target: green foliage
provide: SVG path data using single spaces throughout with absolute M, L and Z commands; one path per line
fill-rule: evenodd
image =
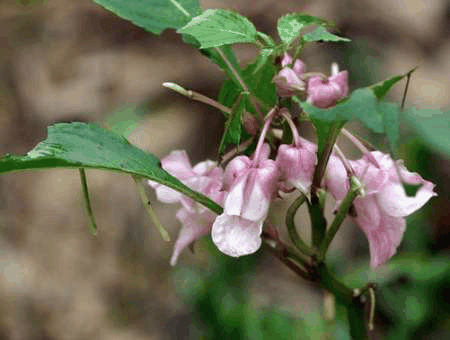
M 248 93 L 242 93 L 237 100 L 233 106 L 231 114 L 229 115 L 225 124 L 225 129 L 219 148 L 219 155 L 223 154 L 227 145 L 239 145 L 241 139 L 242 129 L 242 117 L 247 105 L 248 99 Z
M 419 331 L 429 333 L 428 324 L 436 323 L 436 318 L 445 319 L 449 317 L 449 310 L 437 310 L 439 303 L 445 305 L 440 292 L 446 289 L 450 280 L 450 265 L 446 257 L 428 257 L 416 252 L 409 256 L 400 254 L 392 259 L 389 263 L 376 270 L 371 270 L 368 264 L 357 266 L 348 267 L 349 272 L 340 279 L 349 287 L 359 288 L 371 282 L 376 284 L 376 295 L 377 315 L 383 316 L 382 320 L 389 320 L 387 327 L 383 327 L 384 332 L 388 334 L 387 339 L 421 339 L 422 337 L 415 333 Z M 353 321 L 349 318 L 349 322 L 357 322 L 355 316 Z
M 450 109 L 424 109 L 410 108 L 405 114 L 405 116 L 409 122 L 413 125 L 417 132 L 430 147 L 440 152 L 445 156 L 450 157 Z
M 138 26 L 143 28 L 148 31 L 158 35 L 167 28 L 179 29 L 188 23 L 192 17 L 200 14 L 202 10 L 197 0 L 168 0 L 164 1 L 160 0 L 95 0 L 93 1 L 113 12 L 124 19 L 129 20 Z
M 327 31 L 325 27 L 321 26 L 318 26 L 313 32 L 307 33 L 304 36 L 304 41 L 309 42 L 319 41 L 336 42 L 342 41 L 343 42 L 350 42 L 351 40 L 347 38 L 341 37 L 333 34 Z
M 257 59 L 252 63 L 248 64 L 242 72 L 242 76 L 244 81 L 249 87 L 251 95 L 255 96 L 262 105 L 261 109 L 267 111 L 274 106 L 277 100 L 275 85 L 271 82 L 276 73 L 276 69 L 273 63 L 274 56 L 271 49 L 263 49 Z M 230 107 L 233 106 L 238 96 L 243 90 L 234 82 L 230 80 L 226 80 L 223 85 L 219 93 L 218 101 L 226 106 Z M 256 112 L 254 108 L 249 107 L 248 110 L 254 113 Z
M 0 174 L 16 171 L 57 168 L 90 168 L 130 174 L 135 176 L 149 179 L 161 183 L 190 197 L 218 213 L 222 213 L 222 208 L 205 196 L 192 190 L 161 168 L 159 159 L 153 155 L 132 145 L 124 138 L 112 132 L 106 130 L 94 124 L 76 123 L 67 124 L 63 123 L 48 127 L 48 138 L 40 143 L 26 155 L 22 156 L 7 155 L 0 159 Z
M 300 13 L 292 13 L 284 16 L 278 19 L 277 27 L 279 36 L 284 43 L 288 44 L 294 40 L 300 33 L 303 28 L 313 25 L 326 26 L 332 26 L 329 22 L 321 18 L 315 17 L 308 14 Z M 312 39 L 319 34 L 317 33 L 310 36 L 310 39 Z M 325 36 L 324 32 L 318 32 L 326 38 L 330 36 Z
M 257 39 L 257 32 L 255 27 L 249 20 L 235 12 L 223 9 L 208 9 L 200 15 L 194 18 L 185 26 L 178 30 L 178 33 L 189 34 L 199 41 L 201 45 L 200 48 L 206 48 L 215 47 L 237 43 L 256 43 Z
M 371 86 L 370 87 L 373 91 L 378 100 L 382 100 L 385 96 L 391 89 L 391 88 L 401 80 L 409 75 L 411 75 L 417 68 L 417 66 L 406 73 L 402 75 L 397 75 L 385 80 Z
M 399 133 L 399 109 L 398 105 L 389 103 L 379 102 L 375 93 L 374 89 L 369 87 L 355 90 L 349 98 L 329 109 L 324 110 L 317 108 L 306 102 L 299 103 L 303 108 L 311 117 L 311 119 L 318 121 L 348 121 L 356 119 L 360 121 L 371 130 L 376 133 L 386 133 L 392 148 L 396 145 Z M 380 96 L 385 90 L 385 87 L 382 88 L 376 88 Z

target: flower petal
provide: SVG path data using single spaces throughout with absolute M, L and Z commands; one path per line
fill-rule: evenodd
M 195 175 L 193 171 L 188 157 L 186 151 L 182 150 L 178 150 L 170 152 L 170 154 L 161 160 L 162 168 L 174 176 L 181 180 L 183 180 Z
M 380 209 L 378 205 L 376 194 L 372 194 L 365 197 L 358 196 L 354 201 L 355 210 L 357 215 L 355 219 L 360 227 L 365 233 L 370 232 L 378 230 L 381 220 L 381 213 Z
M 370 262 L 373 269 L 389 260 L 395 253 L 402 240 L 406 225 L 405 219 L 403 218 L 392 217 L 385 214 L 382 217 L 380 225 L 377 230 L 366 232 L 369 242 L 371 260 Z
M 182 250 L 188 246 L 188 245 L 202 236 L 208 234 L 210 230 L 215 216 L 211 212 L 200 214 L 190 213 L 186 210 L 182 208 L 177 212 L 176 217 L 183 225 L 181 229 L 175 244 L 172 256 L 170 262 L 171 266 L 175 266 L 178 258 Z
M 216 218 L 212 228 L 212 239 L 220 251 L 229 256 L 237 257 L 254 253 L 261 247 L 261 234 L 263 221 L 250 221 L 238 216 L 231 216 L 223 214 Z
M 401 183 L 391 183 L 388 185 L 379 193 L 378 200 L 380 206 L 388 215 L 395 217 L 402 217 L 410 215 L 423 206 L 432 197 L 437 195 L 433 190 L 434 184 L 428 181 L 423 181 L 423 184 L 414 197 L 407 196 Z

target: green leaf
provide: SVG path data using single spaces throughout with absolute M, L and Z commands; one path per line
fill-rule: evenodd
M 413 125 L 417 132 L 429 146 L 450 158 L 450 108 L 442 109 L 423 109 L 411 108 L 404 115 L 411 124 Z
M 371 130 L 376 133 L 386 133 L 392 148 L 394 151 L 399 135 L 399 109 L 398 104 L 379 102 L 371 88 L 363 88 L 354 91 L 350 98 L 329 109 L 325 110 L 317 108 L 306 102 L 300 104 L 303 108 L 310 116 L 323 121 L 350 121 L 356 119 L 360 121 Z
M 358 119 L 364 123 L 367 127 L 377 133 L 383 133 L 383 121 L 382 117 L 377 110 L 377 101 L 375 96 L 371 90 L 367 88 L 362 88 L 354 91 L 348 99 L 329 109 L 322 110 L 306 102 L 300 104 L 304 110 L 309 113 L 310 116 L 318 119 L 332 121 L 340 121 L 344 120 L 349 121 L 354 119 Z
M 291 13 L 279 18 L 277 26 L 279 36 L 283 42 L 288 44 L 299 35 L 301 30 L 306 27 L 311 25 L 332 26 L 326 20 L 306 14 L 302 13 Z
M 215 47 L 237 43 L 255 43 L 257 39 L 257 32 L 255 27 L 249 20 L 235 12 L 223 9 L 208 9 L 200 15 L 192 19 L 188 24 L 177 31 L 178 33 L 191 35 L 201 43 L 200 48 L 206 48 Z
M 383 119 L 384 131 L 388 138 L 392 151 L 395 152 L 399 136 L 400 123 L 399 116 L 400 112 L 398 105 L 391 103 L 379 102 L 377 108 L 378 112 L 382 115 Z
M 93 0 L 95 2 L 123 18 L 132 22 L 138 26 L 143 28 L 148 31 L 158 35 L 167 28 L 179 29 L 185 25 L 195 16 L 200 14 L 202 10 L 199 4 L 198 0 Z
M 223 155 L 224 152 L 227 145 L 233 144 L 235 145 L 239 145 L 241 139 L 242 127 L 242 116 L 245 109 L 248 98 L 248 93 L 242 93 L 237 102 L 233 106 L 231 114 L 229 115 L 225 124 L 225 129 L 219 148 L 219 155 Z
M 121 173 L 125 173 L 155 181 L 167 186 L 193 199 L 219 214 L 222 212 L 222 208 L 214 202 L 205 196 L 192 190 L 161 168 L 159 159 L 153 155 L 132 145 L 124 138 L 110 131 L 104 129 L 94 124 L 76 123 L 67 124 L 62 123 L 48 127 L 48 137 L 24 156 L 6 155 L 0 159 L 0 174 L 17 171 L 58 168 L 87 168 L 104 170 Z
M 303 37 L 306 42 L 321 41 L 326 41 L 337 42 L 341 41 L 346 42 L 350 42 L 351 40 L 350 39 L 338 36 L 327 31 L 325 27 L 321 26 L 317 28 L 312 32 L 308 33 L 306 33 Z
M 412 74 L 417 68 L 417 66 L 406 73 L 402 75 L 397 75 L 371 86 L 370 87 L 378 100 L 382 100 L 392 87 L 409 74 Z
M 262 49 L 255 62 L 249 64 L 242 72 L 242 76 L 244 81 L 249 87 L 251 94 L 257 97 L 266 107 L 261 108 L 267 110 L 275 105 L 277 98 L 275 85 L 272 80 L 276 73 L 276 69 L 273 63 L 274 56 L 271 49 Z M 226 106 L 231 107 L 242 90 L 238 85 L 230 80 L 224 81 L 224 83 L 219 93 L 218 101 Z M 254 112 L 251 108 L 247 108 L 249 111 Z

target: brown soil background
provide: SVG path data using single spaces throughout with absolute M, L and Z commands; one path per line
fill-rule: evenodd
M 88 171 L 91 196 L 99 227 L 98 237 L 89 235 L 82 202 L 78 172 L 70 170 L 53 170 L 42 172 L 10 174 L 0 177 L 0 278 L 0 339 L 24 340 L 71 339 L 178 339 L 183 337 L 169 326 L 190 310 L 176 294 L 172 273 L 177 270 L 168 266 L 173 243 L 165 244 L 149 222 L 130 178 L 98 171 Z M 0 5 L 0 156 L 7 153 L 24 154 L 46 137 L 46 126 L 55 122 L 88 121 L 104 124 L 111 113 L 141 105 L 147 110 L 143 124 L 129 138 L 134 144 L 161 157 L 174 149 L 187 149 L 193 164 L 213 156 L 220 138 L 223 119 L 217 111 L 169 92 L 160 85 L 165 81 L 171 81 L 213 97 L 217 95 L 224 74 L 196 51 L 184 45 L 174 32 L 167 31 L 160 37 L 153 36 L 106 11 L 89 0 L 52 0 L 26 5 L 26 1 L 3 0 Z M 275 35 L 276 19 L 284 13 L 305 11 L 335 21 L 342 32 L 359 43 L 363 50 L 355 62 L 364 63 L 376 81 L 402 73 L 419 64 L 408 94 L 408 105 L 449 107 L 450 6 L 446 0 L 401 0 L 259 1 L 201 1 L 204 8 L 234 8 L 249 17 L 261 31 Z M 276 261 L 268 258 L 258 270 L 256 282 L 250 288 L 261 305 L 275 302 L 290 312 L 316 310 L 320 301 L 319 292 L 303 283 Z M 304 54 L 309 70 L 326 72 L 335 56 L 332 48 L 321 45 L 310 49 Z M 448 193 L 433 202 L 436 206 L 432 234 L 437 243 L 443 236 L 448 242 Z M 448 192 L 448 161 L 437 154 L 432 160 L 432 173 L 441 185 L 440 193 Z M 176 207 L 155 204 L 160 217 L 174 237 L 179 227 L 174 215 Z M 179 261 L 179 266 L 188 266 L 204 259 L 201 250 L 193 254 L 185 250 Z M 358 232 L 350 222 L 334 244 L 335 249 Z M 256 51 L 248 46 L 240 46 L 237 51 L 242 60 L 249 60 Z M 391 93 L 391 99 L 399 102 L 403 89 L 400 84 Z M 273 210 L 285 209 L 285 204 L 275 202 Z M 352 258 L 352 247 L 347 247 L 346 258 Z M 353 78 L 353 86 L 361 80 L 357 73 Z M 272 221 L 282 221 L 275 214 Z

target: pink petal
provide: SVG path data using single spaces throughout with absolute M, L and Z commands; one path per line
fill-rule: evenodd
M 349 90 L 348 83 L 348 72 L 346 71 L 342 71 L 338 73 L 338 74 L 330 76 L 328 79 L 330 83 L 333 83 L 337 85 L 340 90 L 340 97 L 342 98 L 347 96 Z
M 289 54 L 285 52 L 281 61 L 281 66 L 284 67 L 285 67 L 291 64 L 292 62 L 292 58 Z
M 381 190 L 388 184 L 389 180 L 389 171 L 382 169 L 380 169 L 374 165 L 365 157 L 361 159 L 356 161 L 349 161 L 349 162 L 356 174 L 364 184 L 365 189 L 368 194 Z
M 381 216 L 382 212 L 378 205 L 376 194 L 372 194 L 365 197 L 358 196 L 354 201 L 354 205 L 357 215 L 355 219 L 362 230 L 367 233 L 378 230 L 381 220 Z
M 251 167 L 252 163 L 252 161 L 246 156 L 238 156 L 231 160 L 227 167 L 226 166 L 224 177 L 225 177 L 224 182 L 226 189 L 230 189 L 228 188 L 235 182 L 238 177 L 242 175 L 245 170 Z
M 218 167 L 217 166 L 217 162 L 209 160 L 207 160 L 202 162 L 201 162 L 194 166 L 194 168 L 192 169 L 195 174 L 199 176 L 209 175 L 208 172 L 213 171 L 222 170 Z
M 182 150 L 183 151 L 173 151 L 167 156 L 161 160 L 162 168 L 180 180 L 183 180 L 195 175 L 193 171 L 188 157 L 186 151 Z
M 212 227 L 212 239 L 220 251 L 230 256 L 237 257 L 254 253 L 261 247 L 261 234 L 263 221 L 250 221 L 238 216 L 231 216 L 224 214 L 217 217 Z
M 164 185 L 160 185 L 156 187 L 156 191 L 157 199 L 162 202 L 167 203 L 174 203 L 180 201 L 183 195 L 179 192 L 168 187 Z
M 385 214 L 382 217 L 380 225 L 377 230 L 366 232 L 366 235 L 369 241 L 370 254 L 371 258 L 371 267 L 375 268 L 389 260 L 395 253 L 402 240 L 406 225 L 405 219 L 403 218 L 392 217 Z
M 297 94 L 305 90 L 305 81 L 301 80 L 295 71 L 289 67 L 285 67 L 271 80 L 275 83 L 277 90 L 278 95 L 282 97 L 289 97 Z
M 170 262 L 171 266 L 175 266 L 178 258 L 181 252 L 185 248 L 191 243 L 204 235 L 208 234 L 210 230 L 215 216 L 211 213 L 207 214 L 193 214 L 189 212 L 182 208 L 177 212 L 176 216 L 179 221 L 183 224 L 176 242 L 174 246 L 174 250 Z
M 336 156 L 332 154 L 327 165 L 326 173 L 324 179 L 324 184 L 325 188 L 329 191 L 338 203 L 344 198 L 350 187 L 347 172 L 341 160 Z
M 276 159 L 277 166 L 279 167 L 281 176 L 284 180 L 289 182 L 304 193 L 308 192 L 312 183 L 313 174 L 317 160 L 316 151 L 317 147 L 308 141 L 304 143 L 303 142 L 301 147 L 296 147 L 292 145 L 288 145 L 284 144 L 279 147 Z
M 297 76 L 301 78 L 303 75 L 305 71 L 305 64 L 299 59 L 297 59 L 294 63 L 293 67 L 292 68 L 297 75 Z
M 392 183 L 384 188 L 378 195 L 378 201 L 381 208 L 389 215 L 395 217 L 401 217 L 410 215 L 427 203 L 430 198 L 437 195 L 433 190 L 434 186 L 431 182 L 425 181 L 421 188 L 417 191 L 416 196 L 412 197 L 407 196 L 403 187 L 400 183 Z

